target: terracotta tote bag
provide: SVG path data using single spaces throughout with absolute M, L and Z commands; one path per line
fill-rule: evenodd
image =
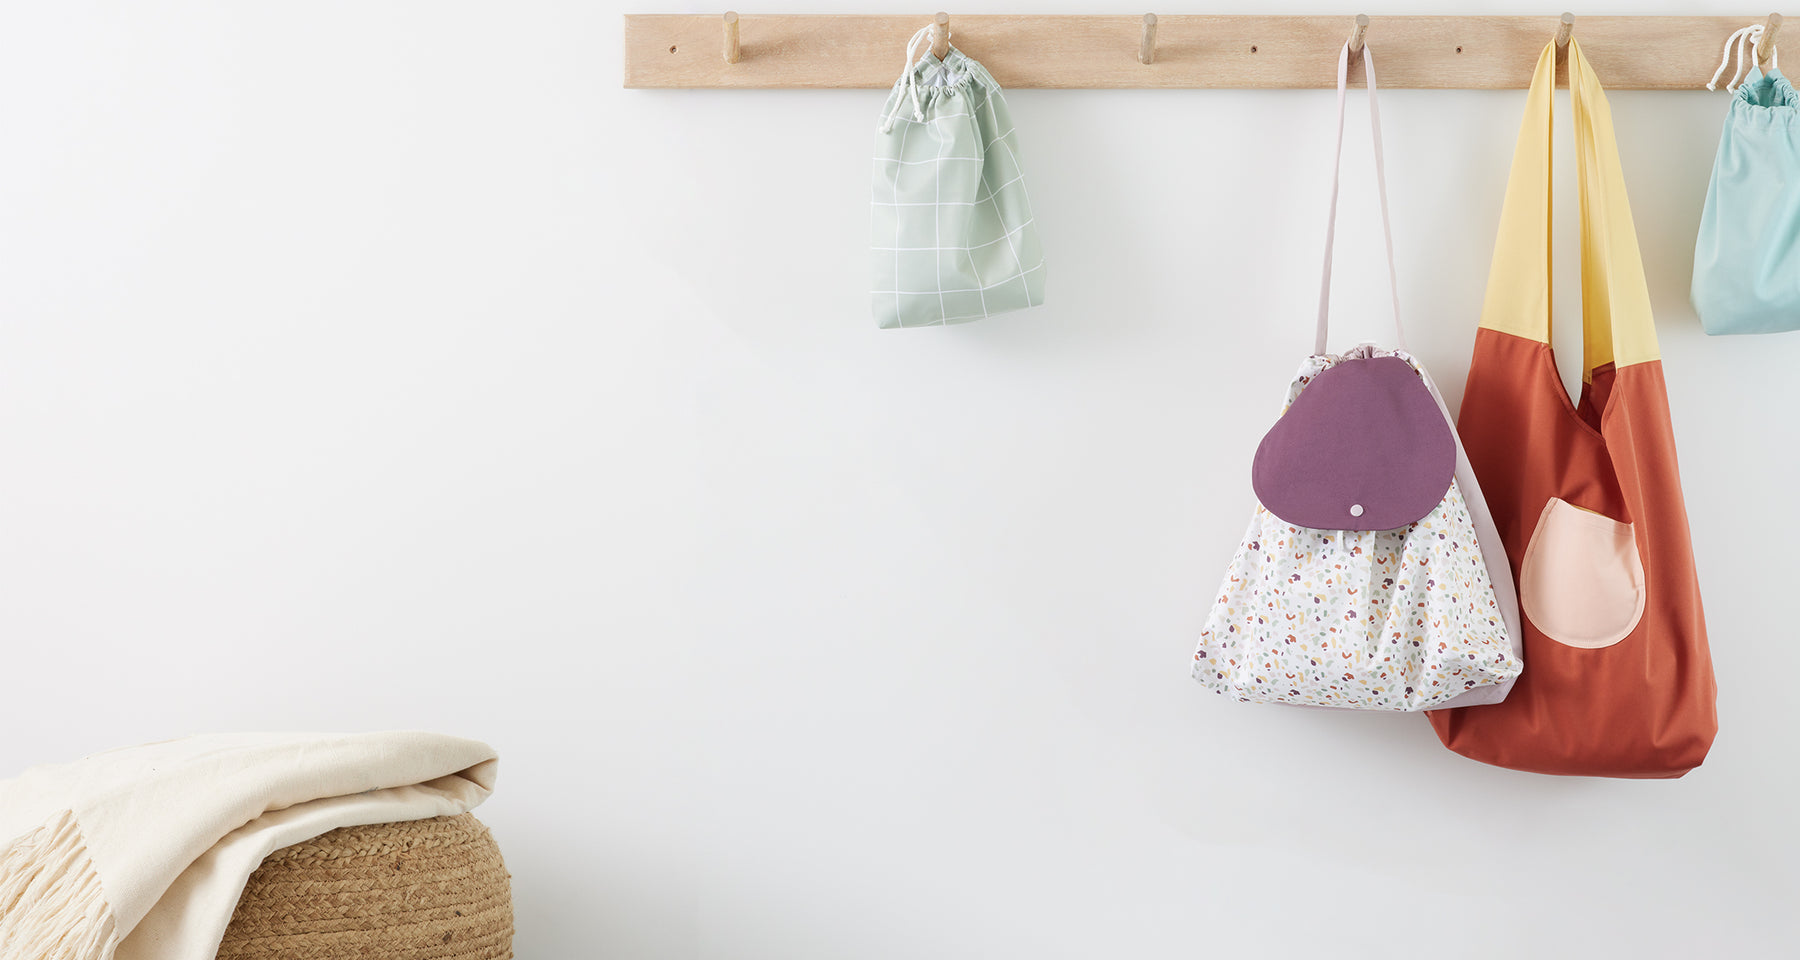
M 1547 45 L 1536 68 L 1517 145 L 1459 423 L 1461 436 L 1492 510 L 1519 584 L 1527 668 L 1503 704 L 1432 712 L 1430 720 L 1443 742 L 1457 753 L 1492 764 L 1540 773 L 1642 778 L 1679 777 L 1702 762 L 1716 733 L 1715 687 L 1650 302 L 1606 99 L 1577 42 L 1567 45 L 1579 173 L 1585 382 L 1578 402 L 1571 402 L 1558 374 L 1551 347 L 1550 270 L 1551 177 L 1555 48 Z
M 1395 347 L 1363 344 L 1341 355 L 1327 355 L 1329 294 L 1348 68 L 1347 44 L 1338 64 L 1337 144 L 1315 346 L 1288 387 L 1286 408 L 1257 449 L 1251 475 L 1259 506 L 1222 582 L 1193 657 L 1192 676 L 1205 688 L 1240 701 L 1399 712 L 1501 700 L 1520 671 L 1511 584 L 1497 536 L 1441 400 L 1425 371 L 1404 349 L 1387 214 L 1373 55 L 1364 49 L 1377 179 L 1395 308 Z

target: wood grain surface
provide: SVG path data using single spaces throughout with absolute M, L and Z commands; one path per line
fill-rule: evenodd
M 1158 16 L 1153 62 L 1140 62 L 1143 16 L 951 16 L 953 45 L 983 64 L 1005 88 L 1328 88 L 1335 85 L 1335 57 L 1355 26 L 1348 16 Z M 741 60 L 728 64 L 721 54 L 725 25 L 721 15 L 627 15 L 624 19 L 624 86 L 652 88 L 882 88 L 892 85 L 901 68 L 907 39 L 932 16 L 743 15 L 740 19 Z M 1447 89 L 1522 89 L 1528 85 L 1537 56 L 1557 34 L 1558 16 L 1373 16 L 1366 37 L 1384 87 Z M 1572 33 L 1608 89 L 1702 89 L 1716 67 L 1725 38 L 1736 28 L 1763 21 L 1765 14 L 1736 17 L 1615 16 L 1577 17 Z

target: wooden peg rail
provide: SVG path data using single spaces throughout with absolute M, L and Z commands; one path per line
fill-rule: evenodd
M 1337 53 L 1354 32 L 1375 54 L 1383 87 L 1445 89 L 1524 89 L 1545 44 L 1572 34 L 1608 89 L 1702 89 L 1717 66 L 1726 37 L 1738 28 L 1764 21 L 1778 28 L 1781 19 L 1764 14 L 1737 16 L 1594 16 L 1560 20 L 1554 16 L 1372 16 L 1365 28 L 1349 16 L 1065 16 L 975 15 L 948 17 L 949 42 L 983 64 L 1005 88 L 1333 88 Z M 945 24 L 924 13 L 900 16 L 818 15 L 627 15 L 624 19 L 624 86 L 636 88 L 887 88 L 899 74 L 907 41 L 920 27 Z

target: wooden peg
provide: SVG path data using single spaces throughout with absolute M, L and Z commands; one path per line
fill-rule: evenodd
M 1572 13 L 1566 12 L 1559 18 L 1559 25 L 1554 38 L 1554 79 L 1557 84 L 1573 83 L 1569 73 L 1568 56 L 1568 46 L 1571 41 L 1574 18 Z
M 1147 65 L 1153 63 L 1155 52 L 1155 43 L 1157 28 L 1157 19 L 1154 13 L 1146 13 L 1143 18 L 1142 34 L 1141 38 L 1139 56 L 1140 63 Z
M 930 35 L 932 55 L 940 60 L 947 55 L 949 44 L 949 15 L 945 12 L 938 12 L 935 16 Z
M 1560 16 L 1559 26 L 1555 38 L 1555 45 L 1558 49 L 1558 55 L 1561 56 L 1566 50 L 1571 39 L 1574 20 L 1574 14 L 1566 12 Z
M 1349 56 L 1352 63 L 1359 58 L 1365 45 L 1365 36 L 1370 24 L 1370 18 L 1366 15 L 1358 14 L 1355 19 L 1355 25 L 1349 40 Z
M 1758 63 L 1759 69 L 1764 69 L 1774 56 L 1776 51 L 1776 35 L 1782 23 L 1782 15 L 1778 13 L 1772 13 L 1765 22 L 1763 32 L 1757 47 L 1759 52 Z
M 739 26 L 739 15 L 734 11 L 727 11 L 723 17 L 723 59 L 728 63 L 737 63 L 740 59 Z

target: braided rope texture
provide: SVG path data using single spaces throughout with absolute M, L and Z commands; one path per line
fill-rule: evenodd
M 250 878 L 217 955 L 218 960 L 512 960 L 513 920 L 509 876 L 489 829 L 470 814 L 414 821 L 341 828 L 270 854 Z

